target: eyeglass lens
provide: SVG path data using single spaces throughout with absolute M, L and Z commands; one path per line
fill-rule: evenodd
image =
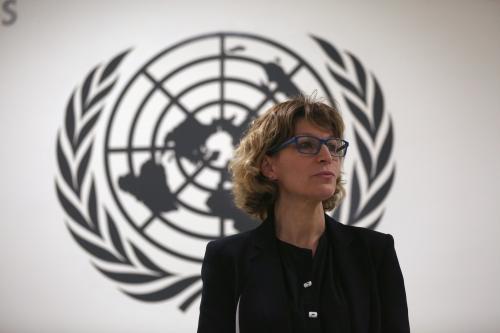
M 297 137 L 297 148 L 299 152 L 306 154 L 317 154 L 320 150 L 322 145 L 322 141 L 317 138 L 313 137 Z M 341 140 L 337 139 L 331 139 L 326 141 L 326 145 L 331 155 L 336 156 L 344 156 L 345 154 L 346 145 Z

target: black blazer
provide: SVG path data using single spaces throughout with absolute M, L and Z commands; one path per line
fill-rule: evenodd
M 274 222 L 271 216 L 254 230 L 224 238 L 208 243 L 202 269 L 203 288 L 198 327 L 198 333 L 249 332 L 253 333 L 276 332 L 291 332 L 291 320 L 287 305 L 285 285 L 275 235 Z M 326 230 L 330 235 L 334 248 L 334 255 L 340 267 L 335 267 L 340 271 L 344 293 L 349 307 L 352 333 L 374 333 L 409 332 L 408 312 L 403 278 L 394 248 L 393 236 L 363 228 L 343 225 L 325 214 Z

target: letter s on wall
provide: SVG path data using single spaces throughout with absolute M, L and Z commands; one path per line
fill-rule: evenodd
M 7 0 L 2 3 L 2 10 L 8 15 L 8 19 L 2 19 L 2 25 L 8 26 L 12 25 L 16 22 L 17 18 L 17 13 L 15 10 L 16 0 Z

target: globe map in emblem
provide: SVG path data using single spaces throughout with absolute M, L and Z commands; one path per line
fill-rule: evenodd
M 122 91 L 113 109 L 106 132 L 105 151 L 105 165 L 107 178 L 114 200 L 128 223 L 149 242 L 170 255 L 193 262 L 202 262 L 206 244 L 210 240 L 254 228 L 257 223 L 234 206 L 231 195 L 231 183 L 227 168 L 234 148 L 251 121 L 274 104 L 301 92 L 310 93 L 316 89 L 319 95 L 331 99 L 330 92 L 315 70 L 295 52 L 271 40 L 254 35 L 239 33 L 215 33 L 195 37 L 180 42 L 161 52 L 139 69 Z

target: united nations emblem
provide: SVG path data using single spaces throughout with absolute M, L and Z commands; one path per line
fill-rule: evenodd
M 394 174 L 392 123 L 384 107 L 382 91 L 373 74 L 369 74 L 359 60 L 349 52 L 340 51 L 330 43 L 318 37 L 311 37 L 327 63 L 328 78 L 324 79 L 305 59 L 288 47 L 263 37 L 244 33 L 223 32 L 198 36 L 181 41 L 160 52 L 142 66 L 124 83 L 114 102 L 110 100 L 118 82 L 118 71 L 132 51 L 128 50 L 117 55 L 106 64 L 98 66 L 90 72 L 69 99 L 65 121 L 57 137 L 58 172 L 56 176 L 56 188 L 59 200 L 67 216 L 66 224 L 75 241 L 91 256 L 94 266 L 107 277 L 117 282 L 124 293 L 143 301 L 177 300 L 181 310 L 185 311 L 199 298 L 201 290 L 200 267 L 207 241 L 254 228 L 258 223 L 233 206 L 231 195 L 231 182 L 227 169 L 234 148 L 251 121 L 274 104 L 300 93 L 316 93 L 330 100 L 336 99 L 348 110 L 352 120 L 347 126 L 354 139 L 355 153 L 351 164 L 345 166 L 349 197 L 334 214 L 343 222 L 374 228 L 381 220 L 384 210 L 383 203 L 393 182 Z

